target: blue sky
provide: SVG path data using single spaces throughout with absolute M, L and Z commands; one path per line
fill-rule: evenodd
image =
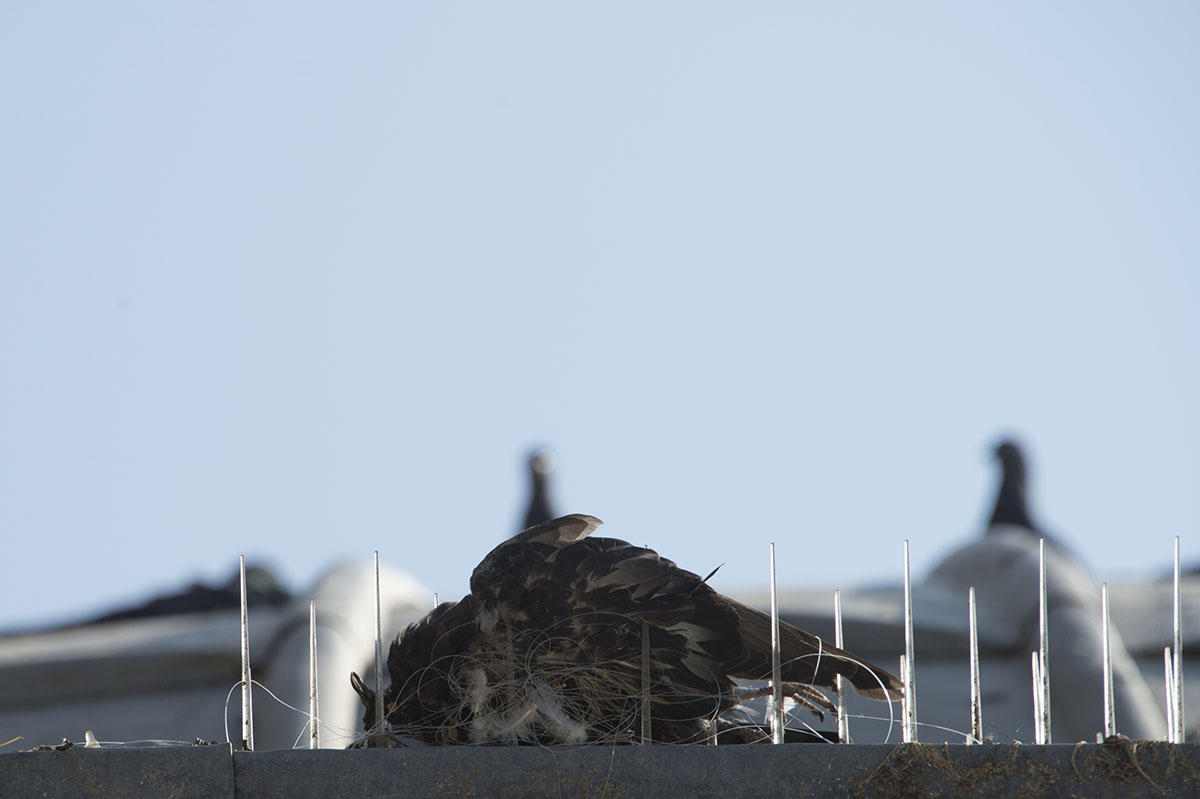
M 1105 579 L 1154 574 L 1168 567 L 1172 536 L 1182 535 L 1185 559 L 1198 560 L 1200 260 L 1200 12 L 1193 3 L 820 4 L 610 3 L 67 3 L 5 4 L 0 16 L 0 520 L 5 550 L 0 628 L 93 613 L 193 579 L 224 580 L 240 553 L 270 562 L 298 589 L 337 559 L 381 555 L 447 597 L 463 592 L 472 567 L 523 515 L 526 451 L 547 444 L 560 454 L 554 495 L 561 510 L 601 516 L 609 534 L 649 545 L 700 574 L 724 562 L 713 584 L 729 591 L 766 585 L 768 543 L 777 542 L 783 584 L 841 586 L 898 579 L 903 538 L 911 539 L 917 574 L 982 526 L 995 484 L 988 448 L 1004 432 L 1019 435 L 1031 450 L 1035 511 Z

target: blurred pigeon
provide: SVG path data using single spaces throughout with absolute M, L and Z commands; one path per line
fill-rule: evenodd
M 1025 460 L 1022 450 L 1014 441 L 1006 439 L 997 444 L 994 450 L 994 457 L 1001 465 L 1002 474 L 995 505 L 988 526 L 1011 525 L 1025 528 L 1040 536 L 1045 536 L 1044 532 L 1037 527 L 1032 520 L 1028 509 L 1027 488 L 1027 473 Z
M 644 666 L 649 669 L 650 737 L 655 742 L 704 743 L 712 733 L 728 741 L 742 701 L 765 692 L 739 686 L 734 678 L 762 680 L 771 675 L 771 626 L 769 616 L 712 590 L 700 577 L 652 551 L 620 540 L 589 536 L 602 522 L 591 515 L 569 515 L 531 527 L 493 549 L 473 571 L 469 594 L 457 603 L 445 603 L 405 630 L 391 646 L 386 665 L 391 683 L 384 696 L 387 732 L 394 742 L 435 744 L 531 744 L 632 743 L 640 740 Z M 815 712 L 833 707 L 815 686 L 832 687 L 836 676 L 842 674 L 860 695 L 886 701 L 899 700 L 903 689 L 895 675 L 781 621 L 782 674 L 787 695 Z M 350 679 L 365 706 L 365 729 L 374 728 L 374 694 L 356 674 Z M 764 738 L 756 727 L 744 741 Z
M 1046 538 L 1045 557 L 1048 629 L 1050 636 L 1050 667 L 1053 739 L 1064 741 L 1090 740 L 1103 725 L 1098 697 L 1102 696 L 1100 600 L 1099 587 L 1080 558 L 1049 536 L 1030 516 L 1026 493 L 1027 469 L 1021 448 L 1012 440 L 1002 440 L 993 451 L 1002 468 L 1001 482 L 985 536 L 971 540 L 947 555 L 932 571 L 918 592 L 923 619 L 943 615 L 946 628 L 965 627 L 965 615 L 960 612 L 970 586 L 976 590 L 980 644 L 987 658 L 1011 663 L 1026 677 L 1010 691 L 994 687 L 992 704 L 1001 708 L 1024 707 L 1030 715 L 1018 726 L 1028 730 L 1033 711 L 1028 701 L 1028 654 L 1039 647 L 1040 538 Z M 1109 630 L 1116 698 L 1122 732 L 1138 738 L 1161 738 L 1164 727 L 1156 699 L 1116 629 Z
M 180 591 L 173 592 L 153 598 L 141 604 L 104 613 L 88 620 L 83 624 L 98 624 L 117 621 L 235 609 L 240 608 L 240 570 L 236 569 L 224 584 L 208 585 L 197 582 Z M 271 606 L 282 607 L 292 600 L 291 594 L 278 580 L 271 569 L 251 564 L 246 569 L 248 603 L 253 607 Z
M 1048 546 L 1055 547 L 1072 557 L 1077 557 L 1069 548 L 1034 521 L 1029 510 L 1027 487 L 1028 474 L 1025 456 L 1020 446 L 1012 439 L 1003 439 L 995 447 L 994 456 L 1001 466 L 1001 479 L 994 508 L 988 523 L 986 533 L 991 535 L 1016 529 L 1031 534 L 1036 538 L 1045 538 Z
M 531 495 L 522 530 L 555 518 L 549 498 L 548 483 L 548 476 L 556 467 L 556 457 L 553 451 L 546 449 L 539 449 L 529 456 L 529 471 L 531 478 Z

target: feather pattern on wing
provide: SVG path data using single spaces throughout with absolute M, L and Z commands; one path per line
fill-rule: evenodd
M 536 743 L 633 742 L 639 740 L 644 629 L 649 640 L 651 738 L 657 742 L 701 742 L 741 700 L 734 678 L 766 679 L 771 672 L 770 624 L 767 615 L 717 593 L 695 574 L 650 550 L 617 539 L 588 537 L 602 523 L 593 516 L 571 515 L 533 526 L 494 548 L 471 574 L 470 594 L 458 603 L 446 603 L 402 633 L 387 657 L 391 685 L 384 694 L 390 732 L 429 743 Z M 893 675 L 796 628 L 781 623 L 785 681 L 831 687 L 837 674 L 845 675 L 861 695 L 898 700 L 901 685 Z M 373 710 L 361 689 L 370 729 Z

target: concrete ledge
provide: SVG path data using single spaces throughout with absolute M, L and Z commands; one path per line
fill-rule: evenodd
M 87 749 L 79 745 L 64 751 L 33 751 L 0 754 L 0 796 L 61 798 L 124 797 L 131 799 L 201 799 L 231 797 L 235 795 L 231 750 L 228 745 L 207 746 Z
M 1001 746 L 923 745 L 815 745 L 695 747 L 456 747 L 407 749 L 232 752 L 227 746 L 49 751 L 0 754 L 0 794 L 18 796 L 69 797 L 189 797 L 263 799 L 305 797 L 360 799 L 367 797 L 627 797 L 898 796 L 973 796 L 1158 797 L 1164 794 L 1200 796 L 1200 745 L 1125 741 L 1103 745 Z

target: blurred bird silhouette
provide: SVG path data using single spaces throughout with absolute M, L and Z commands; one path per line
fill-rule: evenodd
M 98 624 L 116 621 L 234 609 L 240 607 L 240 573 L 237 569 L 224 584 L 208 585 L 197 582 L 182 590 L 155 597 L 138 605 L 106 612 L 87 620 L 84 624 Z M 291 601 L 292 595 L 278 580 L 272 570 L 252 563 L 246 570 L 248 601 L 253 606 L 283 607 Z
M 761 728 L 741 722 L 741 702 L 765 692 L 739 685 L 734 679 L 763 680 L 771 675 L 771 625 L 768 615 L 716 592 L 699 577 L 649 549 L 615 539 L 588 536 L 602 523 L 594 517 L 576 514 L 535 525 L 494 548 L 473 571 L 469 594 L 457 603 L 443 603 L 421 621 L 409 626 L 391 646 L 386 663 L 391 685 L 385 690 L 385 731 L 393 742 L 436 744 L 537 744 L 632 743 L 641 739 L 642 697 L 649 696 L 651 741 L 665 743 L 703 743 L 712 734 L 723 735 L 722 742 L 763 740 Z M 833 687 L 836 675 L 843 675 L 860 695 L 886 701 L 899 700 L 903 689 L 897 677 L 800 629 L 781 622 L 782 677 L 787 695 L 812 711 L 833 710 L 829 699 L 814 686 Z M 375 726 L 373 693 L 356 674 L 350 680 L 365 705 L 364 722 L 368 732 Z
M 530 499 L 522 530 L 555 518 L 549 496 L 548 475 L 555 469 L 557 460 L 554 452 L 548 449 L 540 449 L 530 454 L 529 461 L 530 486 L 531 488 Z
M 1056 547 L 1065 554 L 1077 557 L 1060 540 L 1034 521 L 1029 509 L 1028 492 L 1028 474 L 1026 458 L 1020 445 L 1012 439 L 1002 439 L 995 447 L 993 453 L 1001 468 L 1001 478 L 994 507 L 985 532 L 990 535 L 1015 529 L 1025 531 L 1037 538 L 1045 538 L 1048 546 Z
M 1029 512 L 1027 490 L 1027 472 L 1024 454 L 1016 442 L 1006 439 L 999 442 L 994 449 L 994 456 L 1001 466 L 1001 480 L 992 514 L 989 521 L 989 527 L 1000 525 L 1012 525 L 1025 528 L 1039 536 L 1046 536 L 1044 532 L 1033 522 Z
M 1045 538 L 1047 624 L 1051 639 L 1049 668 L 1052 684 L 1052 727 L 1054 739 L 1074 741 L 1091 738 L 1103 725 L 1098 697 L 1102 696 L 1100 602 L 1099 587 L 1080 558 L 1049 535 L 1031 516 L 1028 503 L 1026 461 L 1019 445 L 1005 438 L 993 450 L 1001 466 L 1001 478 L 994 507 L 984 535 L 967 542 L 947 555 L 930 573 L 920 592 L 927 617 L 960 605 L 972 585 L 976 592 L 981 645 L 994 658 L 1002 654 L 1017 658 L 1022 670 L 1028 667 L 1028 654 L 1039 646 L 1040 538 Z M 1137 737 L 1161 737 L 1163 727 L 1156 701 L 1116 628 L 1110 631 L 1115 691 L 1122 732 Z M 1023 684 L 1018 696 L 998 694 L 994 702 L 1003 706 L 1028 702 L 1028 683 Z M 956 609 L 953 624 L 965 621 Z
M 994 448 L 994 456 L 1001 463 L 1002 474 L 995 505 L 988 526 L 1005 525 L 1014 525 L 1026 528 L 1033 532 L 1042 534 L 1031 519 L 1028 508 L 1026 467 L 1023 453 L 1017 444 L 1010 440 L 1003 440 Z

